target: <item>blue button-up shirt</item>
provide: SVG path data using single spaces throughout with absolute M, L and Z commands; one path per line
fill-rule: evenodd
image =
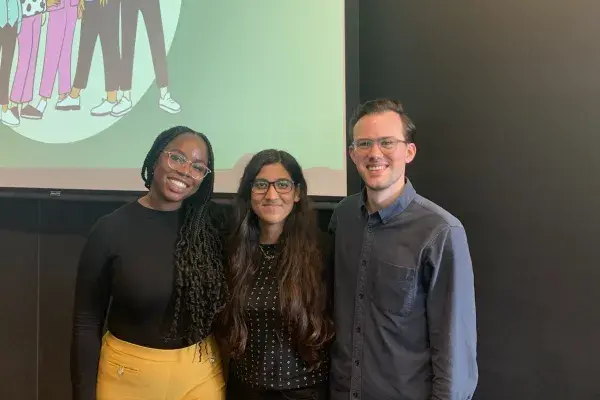
M 22 18 L 22 9 L 21 4 L 19 0 L 0 0 L 0 28 L 3 28 L 7 26 L 16 27 L 19 31 Z
M 331 399 L 396 400 L 466 400 L 472 397 L 478 381 L 478 370 L 476 358 L 476 320 L 473 270 L 465 231 L 459 220 L 432 202 L 417 194 L 408 179 L 402 194 L 391 206 L 371 214 L 367 212 L 363 194 L 352 195 L 340 202 L 332 216 L 329 230 L 335 237 L 335 274 L 334 313 L 336 329 L 336 339 L 331 352 Z

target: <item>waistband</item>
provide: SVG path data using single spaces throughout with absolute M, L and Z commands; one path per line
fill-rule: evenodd
M 122 340 L 107 332 L 104 336 L 103 341 L 103 345 L 107 346 L 112 350 L 145 360 L 171 362 L 201 356 L 203 361 L 207 358 L 214 358 L 218 357 L 218 347 L 215 339 L 212 335 L 208 337 L 201 343 L 178 349 L 161 349 L 146 347 L 135 344 Z

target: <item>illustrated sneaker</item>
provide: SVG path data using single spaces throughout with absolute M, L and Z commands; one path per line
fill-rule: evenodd
M 91 115 L 94 116 L 104 116 L 111 115 L 112 110 L 117 103 L 110 102 L 106 99 L 103 99 L 101 104 L 91 109 Z
M 81 98 L 80 97 L 74 98 L 69 95 L 62 100 L 58 101 L 55 107 L 56 110 L 64 111 L 75 110 L 80 110 L 81 107 L 80 102 Z
M 181 107 L 179 103 L 172 99 L 170 93 L 166 93 L 164 97 L 159 99 L 159 107 L 165 111 L 169 113 L 174 114 L 178 113 L 181 111 Z
M 132 104 L 131 100 L 124 96 L 123 96 L 116 105 L 112 108 L 111 115 L 115 117 L 119 117 L 123 116 L 129 112 L 132 108 Z
M 21 117 L 26 119 L 30 119 L 37 120 L 41 119 L 43 115 L 43 112 L 34 107 L 30 105 L 26 105 L 21 111 Z
M 12 109 L 8 109 L 7 111 L 2 110 L 0 114 L 1 121 L 4 125 L 12 127 L 16 127 L 20 125 L 20 121 L 18 115 L 18 110 L 16 116 L 15 113 Z

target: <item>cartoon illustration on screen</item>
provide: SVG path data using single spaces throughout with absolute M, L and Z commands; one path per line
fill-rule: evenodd
M 55 81 L 58 74 L 58 87 L 59 101 L 64 100 L 71 90 L 71 63 L 73 43 L 78 16 L 78 8 L 79 0 L 59 0 L 58 4 L 52 5 L 52 0 L 48 0 L 48 20 L 46 34 L 46 42 L 43 62 L 42 75 L 39 90 L 40 99 L 35 107 L 29 106 L 21 112 L 21 117 L 28 119 L 41 119 L 46 109 L 48 100 L 52 97 Z
M 172 114 L 180 112 L 181 108 L 179 103 L 172 99 L 168 87 L 168 80 L 165 39 L 159 0 L 123 0 L 121 14 L 122 61 L 120 73 L 120 88 L 124 93 L 119 102 L 112 110 L 112 115 L 118 117 L 125 115 L 133 108 L 131 99 L 132 91 L 134 53 L 137 32 L 138 17 L 140 13 L 146 26 L 154 68 L 157 86 L 160 88 L 159 107 L 165 111 Z
M 1 108 L 0 115 L 1 122 L 5 125 L 13 127 L 19 125 L 19 120 L 17 114 L 9 108 L 9 89 L 12 66 L 16 44 L 22 21 L 22 10 L 20 0 L 0 0 L 0 48 L 1 52 L 0 65 L 0 104 Z
M 34 84 L 37 68 L 41 29 L 47 18 L 45 14 L 48 8 L 53 7 L 59 4 L 60 0 L 47 0 L 47 2 L 35 0 L 21 0 L 22 12 L 22 20 L 17 39 L 18 45 L 18 55 L 15 73 L 10 95 L 10 100 L 12 104 L 11 109 L 13 114 L 20 123 L 20 117 L 25 118 L 40 119 L 40 112 L 29 103 L 33 100 Z
M 174 35 L 181 3 L 177 0 L 164 16 L 160 7 L 170 7 L 171 2 L 166 0 L 0 0 L 0 122 L 26 137 L 44 141 L 70 140 L 98 133 L 129 112 L 154 80 L 160 91 L 157 103 L 160 108 L 170 114 L 181 112 L 180 104 L 171 98 L 167 68 L 167 52 Z M 145 28 L 148 38 L 148 50 L 138 42 L 138 54 L 135 60 L 136 41 Z M 53 128 L 74 119 L 76 123 L 60 134 Z M 88 125 L 87 117 L 106 117 L 101 124 Z M 66 111 L 86 109 L 84 113 L 70 114 Z M 134 58 L 137 65 L 134 73 Z M 153 71 L 149 63 L 152 59 Z
M 118 80 L 120 59 L 119 50 L 119 16 L 121 0 L 79 0 L 78 9 L 78 15 L 81 20 L 81 29 L 79 42 L 78 57 L 74 81 L 70 93 L 57 103 L 56 109 L 61 111 L 74 110 L 81 110 L 81 99 L 80 94 L 81 90 L 86 88 L 89 78 L 93 55 L 96 43 L 99 39 L 102 50 L 105 84 L 106 98 L 102 99 L 99 105 L 93 107 L 90 111 L 93 116 L 106 116 L 111 114 L 111 110 L 117 103 Z

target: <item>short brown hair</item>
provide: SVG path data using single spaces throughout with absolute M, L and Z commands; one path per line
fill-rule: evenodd
M 353 135 L 352 131 L 357 122 L 363 117 L 367 115 L 378 114 L 390 111 L 397 113 L 400 117 L 403 123 L 405 130 L 405 140 L 410 143 L 414 142 L 416 131 L 416 126 L 404 111 L 402 104 L 398 101 L 392 99 L 382 98 L 367 101 L 361 104 L 355 109 L 350 122 L 350 126 L 349 135 L 350 139 L 353 139 Z

